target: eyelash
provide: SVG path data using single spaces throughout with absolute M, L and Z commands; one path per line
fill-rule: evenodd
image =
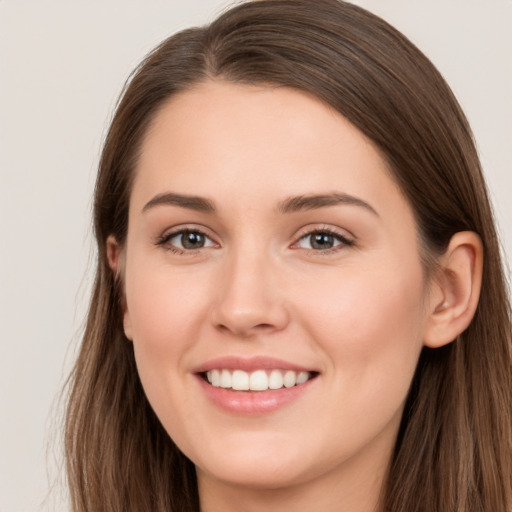
M 310 255 L 328 255 L 336 253 L 344 248 L 351 247 L 355 246 L 355 240 L 350 239 L 329 227 L 322 227 L 324 228 L 315 229 L 308 231 L 301 235 L 297 241 L 292 246 L 296 246 L 300 241 L 317 234 L 328 235 L 333 237 L 337 241 L 341 243 L 334 247 L 326 249 L 306 249 Z
M 207 239 L 211 240 L 211 238 L 207 233 L 202 230 L 198 228 L 194 227 L 195 228 L 183 228 L 173 232 L 167 233 L 161 236 L 157 239 L 156 245 L 164 248 L 164 249 L 176 254 L 182 255 L 187 254 L 195 254 L 202 248 L 196 249 L 182 249 L 171 244 L 168 244 L 170 240 L 180 235 L 183 235 L 188 233 L 199 234 Z
M 355 241 L 350 239 L 336 231 L 327 227 L 315 229 L 303 233 L 292 246 L 293 249 L 298 249 L 297 245 L 303 240 L 314 235 L 321 234 L 331 236 L 340 243 L 334 247 L 326 249 L 306 249 L 310 255 L 327 255 L 335 253 L 347 247 L 351 247 L 355 245 Z M 201 235 L 207 239 L 211 240 L 210 236 L 202 230 L 194 227 L 195 228 L 185 228 L 162 235 L 157 240 L 156 245 L 160 246 L 169 251 L 176 254 L 182 255 L 189 254 L 187 255 L 195 254 L 205 247 L 195 249 L 182 249 L 169 243 L 169 241 L 178 236 L 189 233 Z

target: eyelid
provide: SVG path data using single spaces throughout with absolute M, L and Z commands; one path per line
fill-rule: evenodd
M 294 249 L 301 249 L 298 245 L 301 240 L 315 234 L 327 234 L 337 239 L 341 243 L 332 248 L 326 249 L 304 249 L 313 254 L 333 253 L 348 247 L 354 246 L 356 241 L 354 236 L 345 230 L 328 225 L 319 225 L 317 226 L 309 226 L 302 228 L 296 236 L 291 248 Z
M 337 252 L 345 248 L 350 247 L 355 245 L 355 237 L 346 230 L 328 225 L 309 225 L 300 229 L 294 238 L 295 241 L 291 244 L 290 248 L 295 249 L 303 249 L 317 255 Z M 221 247 L 212 235 L 209 229 L 199 225 L 180 225 L 172 228 L 169 228 L 156 238 L 155 245 L 160 246 L 177 253 L 186 254 L 193 254 L 205 249 L 213 247 Z M 189 249 L 181 248 L 169 243 L 170 240 L 175 237 L 187 232 L 198 233 L 205 237 L 213 244 L 195 249 Z M 301 248 L 298 245 L 302 239 L 315 234 L 327 234 L 333 237 L 340 243 L 331 248 L 325 249 L 313 249 Z
M 165 230 L 162 235 L 157 236 L 155 243 L 155 245 L 160 246 L 173 252 L 183 254 L 192 254 L 196 253 L 202 249 L 207 249 L 213 246 L 219 247 L 219 244 L 209 232 L 206 228 L 196 225 L 181 225 Z M 186 249 L 175 246 L 169 243 L 171 239 L 184 233 L 198 233 L 200 234 L 212 242 L 212 245 L 195 249 Z

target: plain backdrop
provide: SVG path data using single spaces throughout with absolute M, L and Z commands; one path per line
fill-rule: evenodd
M 66 493 L 62 487 L 60 431 L 62 414 L 57 398 L 76 351 L 86 309 L 94 259 L 90 225 L 91 197 L 101 145 L 116 99 L 129 72 L 154 45 L 177 30 L 209 21 L 230 2 L 222 0 L 0 0 L 0 512 L 67 511 Z M 384 17 L 411 38 L 436 64 L 455 91 L 472 124 L 490 188 L 508 262 L 512 253 L 512 172 L 512 0 L 360 0 L 355 2 Z

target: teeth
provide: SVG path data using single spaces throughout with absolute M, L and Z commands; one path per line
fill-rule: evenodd
M 250 374 L 248 386 L 250 390 L 257 391 L 264 390 L 268 389 L 269 385 L 268 378 L 264 370 L 258 370 Z
M 284 376 L 283 380 L 284 382 L 284 386 L 287 388 L 293 387 L 295 385 L 296 381 L 296 373 L 293 371 L 287 371 Z
M 269 378 L 268 387 L 271 389 L 279 389 L 283 387 L 283 378 L 282 373 L 278 370 L 273 370 L 270 374 Z
M 244 371 L 240 370 L 235 370 L 232 375 L 231 380 L 231 385 L 232 389 L 237 390 L 249 390 L 249 374 Z
M 299 373 L 297 377 L 297 385 L 304 384 L 308 379 L 309 381 L 310 376 L 309 372 L 305 372 L 303 371 Z
M 285 371 L 275 369 L 271 371 L 259 370 L 249 373 L 242 370 L 236 370 L 232 371 L 225 369 L 214 369 L 206 373 L 208 382 L 213 386 L 242 391 L 262 391 L 285 388 L 290 388 L 294 386 L 303 384 L 309 380 L 312 376 L 310 372 L 297 372 L 289 370 Z
M 228 370 L 222 370 L 220 375 L 220 379 L 219 386 L 223 388 L 230 388 L 232 387 L 232 383 L 231 374 Z
M 220 386 L 221 376 L 220 371 L 215 369 L 210 372 L 207 372 L 210 374 L 209 379 L 210 382 L 213 386 L 218 387 Z

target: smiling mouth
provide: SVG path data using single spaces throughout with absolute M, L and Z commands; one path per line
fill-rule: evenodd
M 248 372 L 242 370 L 214 369 L 201 374 L 204 380 L 214 387 L 229 389 L 236 391 L 259 391 L 276 390 L 286 388 L 290 388 L 304 384 L 318 375 L 318 372 L 299 371 L 274 369 L 270 370 L 264 370 L 264 369 Z

